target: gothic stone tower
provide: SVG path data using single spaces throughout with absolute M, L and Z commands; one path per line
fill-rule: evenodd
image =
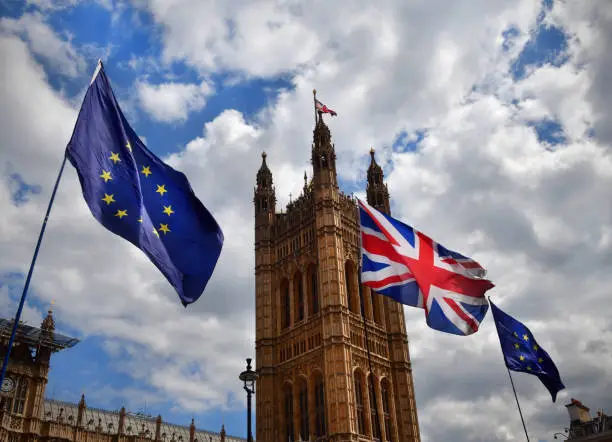
M 358 289 L 359 229 L 357 201 L 338 190 L 335 151 L 328 128 L 319 114 L 315 128 L 312 149 L 313 178 L 309 184 L 305 179 L 303 194 L 288 205 L 285 212 L 277 213 L 273 176 L 266 163 L 266 153 L 257 174 L 255 193 L 256 362 L 259 375 L 256 395 L 257 441 L 282 442 L 302 440 L 324 440 L 328 441 L 373 440 L 400 442 L 416 442 L 420 440 L 403 306 L 363 287 L 363 317 Z M 367 197 L 369 203 L 380 210 L 389 213 L 389 196 L 381 167 L 377 164 L 372 150 L 368 172 Z M 367 355 L 368 346 L 371 354 L 371 370 Z

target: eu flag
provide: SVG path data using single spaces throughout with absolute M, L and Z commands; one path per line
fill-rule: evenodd
M 538 377 L 551 394 L 553 402 L 555 402 L 557 393 L 565 387 L 561 380 L 559 373 L 554 363 L 548 354 L 536 341 L 529 329 L 523 324 L 498 308 L 489 299 L 506 366 L 510 370 L 532 374 Z
M 84 197 L 94 217 L 107 229 L 127 240 L 142 250 L 162 273 L 176 290 L 184 307 L 200 298 L 212 274 L 220 254 L 224 239 L 222 231 L 214 218 L 194 194 L 186 177 L 166 164 L 149 151 L 127 122 L 116 100 L 108 79 L 100 62 L 96 73 L 86 93 L 66 154 L 78 173 Z

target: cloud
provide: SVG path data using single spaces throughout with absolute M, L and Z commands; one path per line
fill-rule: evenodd
M 146 82 L 139 82 L 137 86 L 137 91 L 141 106 L 155 120 L 167 123 L 186 120 L 190 112 L 202 109 L 206 103 L 206 97 L 213 93 L 213 87 L 208 83 L 203 81 L 199 84 L 173 83 L 168 83 L 153 85 Z
M 56 72 L 69 77 L 77 77 L 84 69 L 85 65 L 85 61 L 73 46 L 69 38 L 62 38 L 46 23 L 43 15 L 38 12 L 25 14 L 18 19 L 12 19 L 4 17 L 0 20 L 0 32 L 5 33 L 22 36 L 28 43 L 32 52 L 37 55 L 43 58 L 53 69 Z

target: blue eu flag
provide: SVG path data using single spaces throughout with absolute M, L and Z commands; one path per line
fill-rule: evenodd
M 67 147 L 67 156 L 77 171 L 85 199 L 94 217 L 107 229 L 129 241 L 144 252 L 178 292 L 181 302 L 185 306 L 196 301 L 204 290 L 212 274 L 220 254 L 224 239 L 222 231 L 214 218 L 194 194 L 186 177 L 163 162 L 147 149 L 128 123 L 118 105 L 103 67 L 99 63 L 97 73 L 87 91 L 70 141 Z
M 532 374 L 538 377 L 551 394 L 553 402 L 555 402 L 557 393 L 565 387 L 561 380 L 559 373 L 554 363 L 546 351 L 539 346 L 529 329 L 523 324 L 498 308 L 489 299 L 506 366 L 510 370 Z

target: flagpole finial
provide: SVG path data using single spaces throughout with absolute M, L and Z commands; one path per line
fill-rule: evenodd
M 313 89 L 313 95 L 317 96 L 316 95 L 316 89 Z

